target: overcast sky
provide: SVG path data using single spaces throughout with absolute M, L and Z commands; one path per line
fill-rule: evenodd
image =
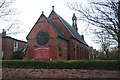
M 16 18 L 21 22 L 21 26 L 20 26 L 24 31 L 25 32 L 18 35 L 10 35 L 13 37 L 20 40 L 26 40 L 26 37 L 28 33 L 29 33 L 31 29 L 34 25 L 37 20 L 40 16 L 43 10 L 44 12 L 44 13 L 46 16 L 47 18 L 52 10 L 52 6 L 54 5 L 55 6 L 54 8 L 55 12 L 61 16 L 63 18 L 70 24 L 72 24 L 72 18 L 74 11 L 70 10 L 67 4 L 67 2 L 79 1 L 77 0 L 17 0 L 13 3 L 13 7 L 17 9 L 18 14 L 14 16 L 16 17 L 14 18 Z M 96 43 L 95 45 L 93 45 L 94 43 L 92 41 L 92 37 L 89 36 L 85 31 L 86 27 L 85 27 L 84 23 L 83 23 L 79 21 L 77 22 L 78 24 L 78 31 L 81 36 L 83 34 L 85 38 L 85 40 L 88 44 L 90 46 L 94 46 L 92 47 L 97 48 L 97 47 Z M 84 3 L 83 1 L 86 1 L 84 0 L 78 0 Z M 80 15 L 76 15 L 77 17 Z

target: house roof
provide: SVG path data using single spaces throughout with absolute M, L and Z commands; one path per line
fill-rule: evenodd
M 71 34 L 73 38 L 74 38 L 80 42 L 88 46 L 88 45 L 84 40 L 82 37 L 83 36 L 80 36 L 78 32 L 66 21 L 60 16 L 56 13 L 56 14 L 61 21 L 65 26 Z
M 23 48 L 18 49 L 16 52 L 23 53 L 25 52 L 28 47 L 27 43 Z
M 13 40 L 25 43 L 28 43 L 25 41 L 19 40 L 11 37 L 9 36 L 2 36 L 2 38 L 4 38 L 13 39 Z

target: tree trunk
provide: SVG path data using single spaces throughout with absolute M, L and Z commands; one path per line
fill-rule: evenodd
M 118 60 L 120 61 L 120 35 L 118 38 Z M 118 73 L 118 76 L 119 74 L 120 75 L 120 70 Z M 118 67 L 120 64 L 120 63 L 119 61 Z M 119 77 L 120 80 L 120 76 Z M 119 25 L 119 27 L 120 27 L 120 26 Z
M 109 51 L 108 50 L 104 51 L 106 52 L 106 58 L 108 61 L 109 57 Z
M 118 57 L 120 61 L 120 36 L 118 39 Z
M 117 36 L 118 38 L 118 55 L 120 61 L 120 34 L 119 32 Z M 118 12 L 118 21 L 119 25 L 118 28 L 120 31 L 120 2 L 119 0 Z

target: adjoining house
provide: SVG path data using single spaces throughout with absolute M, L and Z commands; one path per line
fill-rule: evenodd
M 5 60 L 9 60 L 13 58 L 13 54 L 16 54 L 17 51 L 21 53 L 22 53 L 24 52 L 22 52 L 27 42 L 16 39 L 6 35 L 6 31 L 3 29 L 2 35 L 1 39 L 2 37 L 2 52 L 1 50 L 2 54 L 2 58 L 3 56 Z M 20 55 L 24 56 L 22 54 Z
M 92 48 L 94 47 L 89 47 L 89 59 L 93 60 L 97 59 L 98 54 L 99 54 L 97 50 L 95 49 Z
M 54 6 L 52 6 L 52 10 L 49 16 L 50 17 L 46 17 L 43 12 L 29 33 L 26 38 L 27 38 L 27 43 L 28 47 L 25 52 L 25 56 L 24 59 L 28 59 L 43 60 L 82 60 L 89 59 L 89 53 L 88 44 L 85 42 L 84 37 L 84 36 L 79 34 L 78 32 L 77 23 L 77 18 L 74 13 L 72 19 L 72 26 L 59 15 L 54 11 Z

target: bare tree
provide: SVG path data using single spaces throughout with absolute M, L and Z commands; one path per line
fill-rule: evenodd
M 103 29 L 106 32 L 111 36 L 110 39 L 111 37 L 118 42 L 118 53 L 120 57 L 120 1 L 116 0 L 117 1 L 113 0 L 115 1 L 111 0 L 99 0 L 101 1 L 95 0 L 87 0 L 88 4 L 86 2 L 86 6 L 82 7 L 84 6 L 78 2 L 76 2 L 68 3 L 69 8 L 76 11 L 76 13 L 77 13 L 82 16 L 79 17 L 79 21 L 80 20 L 87 22 L 87 23 L 99 28 Z M 102 33 L 98 31 L 98 35 L 100 33 Z
M 12 16 L 16 15 L 16 13 L 15 9 L 11 7 L 12 5 L 15 1 L 16 0 L 0 0 L 0 30 L 4 30 L 3 29 L 8 33 L 6 34 L 16 34 L 20 33 L 21 30 L 19 30 L 20 26 L 19 22 L 20 23 L 18 20 L 16 20 L 12 19 Z
M 104 54 L 105 56 L 106 54 L 106 59 L 109 59 L 109 53 L 111 48 L 109 47 L 114 46 L 116 46 L 116 41 L 114 40 L 113 39 L 107 31 L 103 29 L 98 29 L 100 30 L 95 30 L 94 33 L 97 37 L 98 38 L 93 41 L 99 44 L 100 44 L 102 51 Z
M 11 0 L 0 0 L 0 18 L 4 18 L 5 16 L 14 15 L 14 11 L 10 8 L 11 4 L 15 1 Z
M 118 49 L 117 47 L 111 47 L 109 51 L 108 57 L 109 56 L 108 58 L 106 54 L 105 56 L 104 54 L 101 50 L 97 56 L 97 60 L 98 59 L 111 60 L 118 60 L 119 58 L 117 53 Z

